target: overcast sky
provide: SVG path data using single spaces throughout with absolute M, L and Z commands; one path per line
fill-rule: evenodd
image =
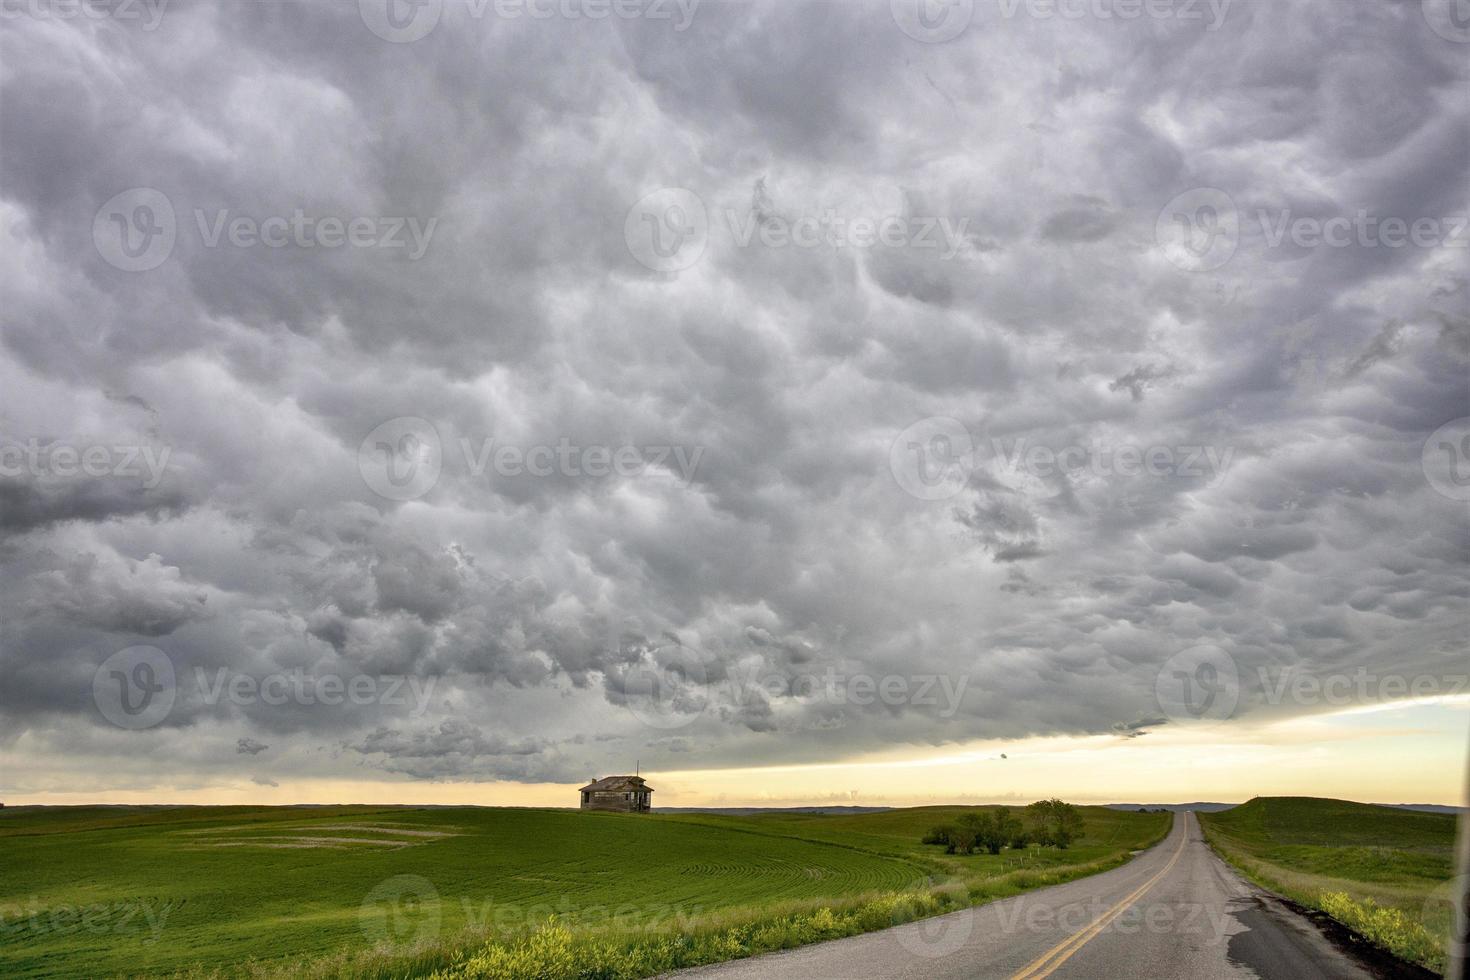
M 1123 1 L 918 3 L 508 2 L 135 3 L 104 7 L 4 0 L 0 145 L 4 342 L 0 355 L 0 611 L 4 625 L 0 789 L 9 800 L 128 791 L 159 800 L 210 787 L 382 782 L 412 800 L 439 784 L 565 784 L 612 772 L 740 771 L 1013 743 L 1104 737 L 1115 755 L 1208 723 L 1221 735 L 1386 699 L 1466 703 L 1470 538 L 1470 33 L 1442 2 Z M 1346 698 L 1282 684 L 1339 677 Z M 1465 712 L 1434 744 L 1461 754 Z

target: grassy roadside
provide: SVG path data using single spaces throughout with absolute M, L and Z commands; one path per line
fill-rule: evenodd
M 366 978 L 635 978 L 889 927 L 1108 870 L 1166 836 L 1169 817 L 1082 807 L 1084 829 L 1070 849 L 1039 848 L 960 856 L 918 843 L 924 831 L 967 808 L 933 807 L 860 815 L 629 815 L 471 808 L 190 808 L 11 810 L 0 821 L 0 973 L 15 977 L 110 976 Z
M 1401 959 L 1443 974 L 1446 968 L 1446 942 L 1450 929 L 1449 883 L 1453 876 L 1454 817 L 1339 801 L 1304 798 L 1258 798 L 1232 810 L 1198 815 L 1205 839 L 1220 856 L 1254 882 L 1304 906 L 1324 912 L 1375 945 Z
M 682 968 L 705 965 L 879 930 L 1094 874 L 1125 863 L 1125 854 L 1114 860 L 1055 868 L 1044 872 L 1021 871 L 979 883 L 945 882 L 907 890 L 824 901 L 811 901 L 711 914 L 676 925 L 631 930 L 567 925 L 554 918 L 520 935 L 469 945 L 454 941 L 408 952 L 378 949 L 320 961 L 293 975 L 314 980 L 367 977 L 376 980 L 430 975 L 437 980 L 585 980 L 635 980 Z M 217 974 L 188 974 L 192 978 Z
M 513 941 L 493 942 L 433 975 L 434 980 L 513 980 L 517 978 L 635 980 L 673 970 L 725 961 L 865 933 L 981 904 L 1105 871 L 1127 862 L 1134 853 L 1162 841 L 1171 827 L 1165 814 L 1154 814 L 1128 828 L 1108 811 L 1087 811 L 1080 850 L 1096 856 L 1068 862 L 1065 851 L 1036 851 L 1031 854 L 931 858 L 945 873 L 909 890 L 748 914 L 715 916 L 681 932 L 629 937 L 576 932 L 553 922 L 532 935 Z M 831 818 L 787 817 L 766 820 L 766 830 L 789 832 L 794 824 L 813 835 L 871 834 L 880 850 L 906 849 L 919 825 L 952 818 L 965 808 L 920 808 L 883 814 Z M 844 846 L 855 846 L 849 835 Z

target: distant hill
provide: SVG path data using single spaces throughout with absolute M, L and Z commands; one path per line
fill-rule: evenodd
M 1258 797 L 1229 811 L 1208 817 L 1206 826 L 1230 836 L 1234 842 L 1263 850 L 1259 856 L 1272 861 L 1274 849 L 1301 845 L 1331 849 L 1336 856 L 1318 870 L 1348 877 L 1349 867 L 1343 862 L 1345 849 L 1356 848 L 1365 849 L 1352 858 L 1383 872 L 1387 859 L 1372 848 L 1428 848 L 1441 854 L 1443 880 L 1452 874 L 1451 852 L 1457 824 L 1453 813 L 1425 813 L 1409 807 L 1380 805 L 1310 797 Z M 1295 852 L 1284 855 L 1279 860 L 1300 860 Z
M 1390 807 L 1421 812 L 1454 815 L 1458 815 L 1465 812 L 1467 808 L 1443 805 L 1429 804 L 1379 804 Z
M 653 807 L 653 812 L 662 813 L 702 813 L 735 816 L 747 816 L 765 813 L 780 813 L 826 815 L 851 815 L 869 813 L 886 812 L 895 808 L 866 806 L 837 805 L 833 806 L 758 807 Z
M 1163 809 L 1175 812 L 1191 811 L 1208 812 L 1219 812 L 1233 808 L 1236 804 L 1213 802 L 1193 802 L 1173 804 L 1153 803 L 1124 803 L 1106 804 L 1111 809 L 1135 811 L 1142 809 L 1152 810 Z
M 1164 809 L 1176 812 L 1191 810 L 1211 813 L 1229 810 L 1242 804 L 1235 804 L 1211 802 L 1194 802 L 1175 804 L 1147 803 L 1125 803 L 1107 804 L 1109 808 L 1122 810 L 1153 809 Z M 1369 803 L 1361 805 L 1378 806 L 1395 809 L 1437 814 L 1458 815 L 1466 812 L 1467 808 L 1435 804 L 1385 804 Z
M 902 808 L 874 806 L 831 805 L 825 806 L 764 807 L 654 807 L 652 812 L 669 813 L 701 813 L 737 816 L 747 816 L 765 813 L 778 813 L 824 815 L 849 815 L 884 812 Z M 1135 812 L 1140 809 L 1155 810 L 1162 809 L 1174 812 L 1190 811 L 1217 812 L 1230 809 L 1238 804 L 1214 802 L 1168 803 L 1118 803 L 1104 805 L 1109 809 Z M 1449 808 L 1443 812 L 1455 812 Z

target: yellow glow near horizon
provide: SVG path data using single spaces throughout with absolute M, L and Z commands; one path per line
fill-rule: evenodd
M 1079 803 L 1241 801 L 1254 796 L 1306 795 L 1388 803 L 1465 804 L 1466 733 L 1470 723 L 1470 694 L 1303 716 L 1254 725 L 1167 725 L 1139 738 L 1061 736 L 979 742 L 930 751 L 908 746 L 831 763 L 646 772 L 656 791 L 655 806 L 921 805 L 940 803 L 1022 802 L 1058 795 Z M 12 804 L 147 803 L 214 804 L 373 803 L 575 807 L 575 784 L 434 783 L 406 780 L 282 779 L 274 786 L 236 780 L 142 789 L 81 788 L 12 794 L 5 801 Z

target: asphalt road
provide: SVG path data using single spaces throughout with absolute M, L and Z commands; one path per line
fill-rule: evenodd
M 1340 948 L 1311 921 L 1239 877 L 1206 846 L 1194 813 L 1181 813 L 1165 841 L 1113 871 L 994 903 L 874 933 L 677 973 L 677 977 L 704 980 L 859 980 L 938 980 L 984 978 L 1087 980 L 1134 978 L 1141 980 L 1211 980 L 1252 977 L 1268 980 L 1355 980 L 1392 975 Z

